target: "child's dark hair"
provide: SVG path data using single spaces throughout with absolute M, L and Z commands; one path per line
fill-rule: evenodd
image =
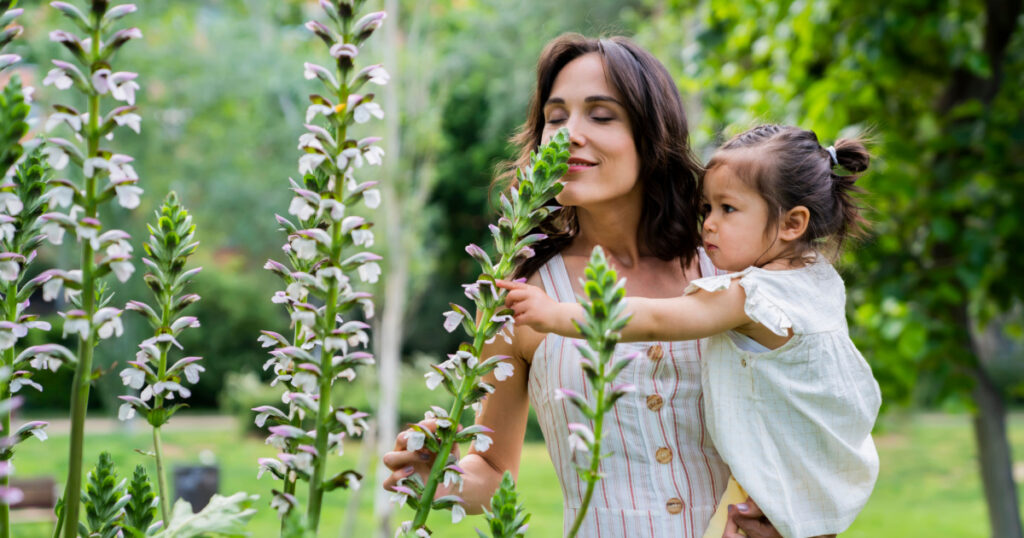
M 869 165 L 870 155 L 860 139 L 840 139 L 831 147 L 834 153 L 822 146 L 814 132 L 795 127 L 766 124 L 750 129 L 732 138 L 718 149 L 707 166 L 708 172 L 727 162 L 739 177 L 756 189 L 769 205 L 769 226 L 774 226 L 785 212 L 797 206 L 805 206 L 810 214 L 807 230 L 796 245 L 795 258 L 824 246 L 832 256 L 838 256 L 846 239 L 861 236 L 868 223 L 861 215 L 862 209 L 854 195 L 865 191 L 854 184 Z M 836 167 L 845 170 L 846 174 L 836 173 Z

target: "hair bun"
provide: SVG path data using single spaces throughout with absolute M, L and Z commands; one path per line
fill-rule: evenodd
M 862 141 L 855 139 L 840 139 L 835 142 L 834 148 L 836 159 L 836 163 L 842 168 L 850 172 L 857 174 L 866 171 L 870 163 L 870 155 Z

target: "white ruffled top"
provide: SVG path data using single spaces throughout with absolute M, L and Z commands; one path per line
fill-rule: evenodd
M 820 255 L 817 262 L 798 269 L 774 271 L 751 267 L 737 273 L 702 278 L 692 281 L 686 292 L 725 290 L 736 281 L 746 292 L 745 311 L 748 317 L 781 336 L 794 335 L 785 345 L 762 352 L 736 342 L 738 334 L 719 334 L 708 339 L 703 356 L 702 379 L 707 427 L 718 450 L 739 483 L 758 504 L 785 538 L 799 538 L 844 532 L 867 502 L 878 475 L 878 456 L 870 434 L 881 402 L 879 388 L 866 361 L 849 338 L 845 312 L 845 290 L 842 278 Z

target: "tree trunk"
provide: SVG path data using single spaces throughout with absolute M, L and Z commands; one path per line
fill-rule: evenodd
M 384 211 L 387 246 L 387 270 L 385 274 L 385 298 L 380 329 L 376 339 L 379 343 L 378 358 L 378 391 L 376 445 L 376 475 L 374 483 L 374 518 L 378 530 L 376 534 L 383 538 L 390 538 L 393 534 L 392 516 L 393 510 L 388 493 L 379 486 L 391 471 L 379 462 L 384 453 L 392 450 L 397 432 L 398 411 L 397 407 L 400 388 L 399 369 L 404 331 L 403 325 L 409 281 L 409 262 L 403 234 L 404 189 L 395 184 L 402 179 L 399 156 L 401 144 L 400 120 L 403 112 L 396 88 L 401 78 L 398 61 L 398 50 L 402 46 L 399 34 L 399 8 L 397 0 L 384 0 L 384 10 L 389 14 L 385 30 L 386 49 L 383 56 L 385 67 L 397 74 L 384 91 L 386 110 L 386 159 L 387 179 L 382 182 L 382 202 Z
M 999 391 L 980 364 L 973 373 L 976 384 L 973 390 L 973 396 L 978 408 L 973 422 L 980 469 L 991 528 L 991 536 L 1001 538 L 1021 538 L 1022 528 L 1019 516 L 1017 491 L 1012 471 L 1012 456 L 1006 432 L 1006 411 Z

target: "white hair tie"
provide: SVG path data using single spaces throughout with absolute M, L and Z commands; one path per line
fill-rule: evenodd
M 838 166 L 839 164 L 834 146 L 830 146 L 824 149 L 829 153 L 833 166 Z

